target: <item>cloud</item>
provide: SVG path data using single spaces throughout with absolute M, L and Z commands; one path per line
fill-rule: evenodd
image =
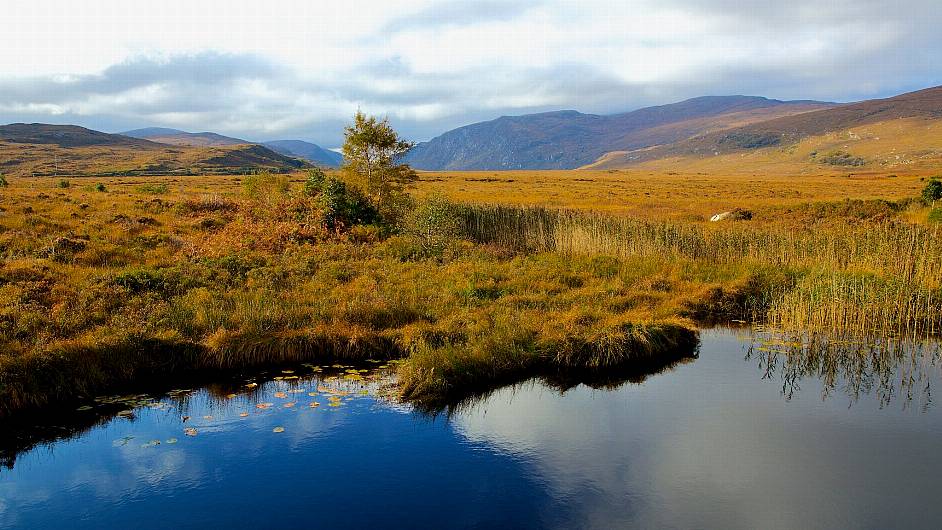
M 942 51 L 942 5 L 935 0 L 907 0 L 891 11 L 877 0 L 769 2 L 765 0 L 635 0 L 630 2 L 545 0 L 487 0 L 480 2 L 404 0 L 379 4 L 365 0 L 349 0 L 339 5 L 285 0 L 274 10 L 248 0 L 193 2 L 172 0 L 131 9 L 118 0 L 90 0 L 79 5 L 61 0 L 40 0 L 11 7 L 5 15 L 9 22 L 0 38 L 0 121 L 70 122 L 110 130 L 154 125 L 215 131 L 256 140 L 297 137 L 332 146 L 339 144 L 342 126 L 357 108 L 390 116 L 403 134 L 420 141 L 457 126 L 502 115 L 563 109 L 609 114 L 706 94 L 753 94 L 785 99 L 812 98 L 843 101 L 883 96 L 942 83 L 936 59 Z

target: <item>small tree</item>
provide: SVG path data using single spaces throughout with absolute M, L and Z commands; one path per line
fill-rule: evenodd
M 440 195 L 434 195 L 419 203 L 409 216 L 409 228 L 408 232 L 420 242 L 424 255 L 442 256 L 445 250 L 458 241 L 462 232 L 463 224 L 458 207 Z
M 926 203 L 932 204 L 936 201 L 942 200 L 942 181 L 937 177 L 933 177 L 928 182 L 922 192 L 922 197 Z
M 401 158 L 415 145 L 400 138 L 398 134 L 390 125 L 387 117 L 381 120 L 358 111 L 354 118 L 354 124 L 345 128 L 345 141 L 343 147 L 344 162 L 342 171 L 347 180 L 362 185 L 380 212 L 388 222 L 396 222 L 402 215 L 403 208 L 409 203 L 405 190 L 419 178 L 409 165 L 399 163 Z

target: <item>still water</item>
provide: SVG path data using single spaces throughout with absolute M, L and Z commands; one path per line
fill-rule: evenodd
M 876 358 L 865 354 L 821 356 L 820 352 L 786 355 L 782 345 L 757 343 L 746 331 L 710 330 L 702 332 L 699 356 L 617 385 L 559 388 L 537 380 L 502 389 L 439 414 L 422 413 L 383 397 L 384 369 L 353 373 L 349 367 L 305 367 L 195 389 L 179 388 L 172 395 L 136 396 L 90 404 L 86 425 L 6 452 L 6 466 L 0 469 L 0 528 L 205 528 L 209 527 L 496 528 L 942 528 L 942 414 L 932 399 L 932 390 L 941 380 L 937 351 Z

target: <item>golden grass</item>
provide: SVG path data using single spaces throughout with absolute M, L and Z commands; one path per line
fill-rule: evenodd
M 919 180 L 927 173 L 900 171 L 860 172 L 848 177 L 844 171 L 824 169 L 812 175 L 744 175 L 721 171 L 709 174 L 686 171 L 654 171 L 630 169 L 605 171 L 522 171 L 420 172 L 419 195 L 442 194 L 458 202 L 498 204 L 576 209 L 647 218 L 668 218 L 686 221 L 707 221 L 713 214 L 741 207 L 756 210 L 796 205 L 814 201 L 835 201 L 847 199 L 896 199 L 917 196 L 924 183 Z
M 918 176 L 874 177 L 866 181 L 819 176 L 797 179 L 665 176 L 582 172 L 500 172 L 498 182 L 481 180 L 480 173 L 451 174 L 436 181 L 424 173 L 418 195 L 442 192 L 454 199 L 515 205 L 564 205 L 581 211 L 470 205 L 460 208 L 464 241 L 451 242 L 441 255 L 424 255 L 420 244 L 408 236 L 381 237 L 378 231 L 361 227 L 340 235 L 313 224 L 309 202 L 275 191 L 245 198 L 240 177 L 74 178 L 66 188 L 57 179 L 13 178 L 0 192 L 0 414 L 92 394 L 145 376 L 194 369 L 217 370 L 335 356 L 349 359 L 406 356 L 399 368 L 404 395 L 431 402 L 531 374 L 581 369 L 606 371 L 621 363 L 690 350 L 695 318 L 752 319 L 791 328 L 930 335 L 939 331 L 942 266 L 938 225 L 926 222 L 926 209 L 915 203 L 855 202 L 809 203 L 808 198 L 911 198 L 921 186 Z M 755 211 L 754 221 L 706 223 L 703 217 L 736 205 Z M 619 200 L 593 206 L 593 199 L 619 189 Z M 292 175 L 289 184 L 296 192 L 303 175 Z

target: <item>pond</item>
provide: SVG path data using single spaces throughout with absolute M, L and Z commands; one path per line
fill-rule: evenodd
M 437 414 L 396 403 L 385 395 L 388 367 L 306 366 L 160 394 L 102 398 L 77 412 L 72 425 L 45 426 L 35 440 L 7 436 L 6 467 L 0 468 L 0 528 L 168 528 L 245 527 L 518 528 L 937 528 L 941 527 L 942 415 L 931 394 L 941 379 L 937 351 L 906 351 L 898 355 L 828 354 L 812 347 L 785 354 L 791 345 L 745 331 L 703 330 L 699 355 L 624 381 L 566 388 L 539 379 L 500 389 Z

